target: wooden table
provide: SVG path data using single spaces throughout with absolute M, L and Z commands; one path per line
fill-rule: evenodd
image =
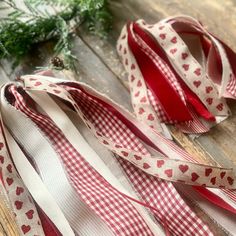
M 130 97 L 127 88 L 127 77 L 116 53 L 116 40 L 123 25 L 128 21 L 142 18 L 151 23 L 155 23 L 161 19 L 171 15 L 182 14 L 187 14 L 199 19 L 209 30 L 217 35 L 236 51 L 236 0 L 206 0 L 204 1 L 192 0 L 109 0 L 114 17 L 113 29 L 107 40 L 103 40 L 89 34 L 82 29 L 78 32 L 78 36 L 74 40 L 74 53 L 78 58 L 78 62 L 76 65 L 79 74 L 74 77 L 89 84 L 102 92 L 106 93 L 113 99 L 131 110 Z M 229 102 L 233 115 L 225 121 L 211 130 L 208 134 L 202 135 L 193 141 L 186 136 L 174 129 L 172 131 L 173 136 L 178 143 L 198 159 L 206 163 L 218 163 L 228 167 L 236 166 L 236 102 L 231 101 Z M 0 66 L 0 73 L 1 79 L 7 80 L 12 79 L 17 75 L 33 72 L 36 66 L 42 66 L 47 64 L 52 53 L 52 43 L 48 42 L 34 49 L 30 56 L 26 58 L 18 68 L 13 71 L 12 70 L 9 62 L 3 61 Z M 16 227 L 10 212 L 6 208 L 4 202 L 0 200 L 0 233 L 3 235 L 18 235 Z M 227 235 L 200 209 L 192 203 L 188 202 L 196 211 L 210 226 L 215 235 Z

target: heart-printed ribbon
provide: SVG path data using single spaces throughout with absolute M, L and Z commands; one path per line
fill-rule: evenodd
M 4 136 L 4 132 L 2 128 L 2 121 L 0 121 L 0 163 L 2 180 L 4 187 L 6 190 L 7 196 L 9 200 L 11 208 L 15 215 L 15 219 L 19 227 L 19 231 L 20 235 L 44 235 L 44 233 L 38 213 L 37 209 L 29 192 L 18 174 L 13 162 L 12 161 L 9 154 Z
M 225 168 L 194 163 L 171 158 L 167 158 L 167 156 L 156 157 L 149 154 L 145 154 L 139 153 L 139 149 L 135 147 L 130 149 L 128 145 L 122 145 L 121 140 L 117 139 L 114 139 L 113 135 L 109 137 L 103 134 L 102 130 L 98 130 L 98 125 L 97 127 L 85 116 L 88 116 L 81 111 L 81 108 L 76 105 L 72 95 L 65 90 L 67 89 L 59 85 L 52 86 L 51 82 L 45 79 L 41 81 L 38 77 L 23 76 L 24 81 L 24 85 L 27 90 L 44 91 L 59 97 L 71 103 L 87 125 L 101 142 L 102 144 L 115 153 L 129 161 L 147 173 L 169 181 L 180 182 L 187 184 L 199 186 L 235 189 L 234 172 L 232 168 Z M 116 115 L 121 116 L 126 125 L 132 125 L 127 117 L 122 116 L 123 112 L 114 111 Z M 157 136 L 161 143 L 165 144 L 166 140 L 161 135 L 157 134 L 153 131 L 153 135 Z M 102 103 L 106 106 L 112 108 L 108 103 Z M 103 101 L 99 100 L 98 99 L 97 106 Z M 211 169 L 211 173 L 208 174 L 207 169 Z M 225 174 L 222 179 L 222 172 L 226 173 Z M 84 94 L 89 94 L 86 90 Z M 109 120 L 113 120 L 111 116 Z M 135 132 L 138 132 L 137 127 Z M 152 131 L 151 127 L 149 131 Z M 150 141 L 148 142 L 152 145 Z
M 154 109 L 157 119 L 153 119 L 154 123 L 161 123 L 161 122 L 174 124 L 185 133 L 200 133 L 207 132 L 212 126 L 226 118 L 230 113 L 224 97 L 229 97 L 234 98 L 235 88 L 236 81 L 232 64 L 232 58 L 235 54 L 224 44 L 211 34 L 206 31 L 199 22 L 189 17 L 177 17 L 163 20 L 154 25 L 150 25 L 141 20 L 127 24 L 123 29 L 117 43 L 117 49 L 128 75 L 131 95 L 135 113 L 140 120 L 146 119 L 146 123 L 149 124 L 148 114 L 150 109 Z M 193 53 L 193 47 L 197 46 L 198 54 Z

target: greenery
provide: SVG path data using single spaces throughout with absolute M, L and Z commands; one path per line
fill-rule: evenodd
M 103 37 L 105 37 L 111 26 L 111 17 L 106 0 L 22 0 L 23 4 L 19 4 L 19 0 L 2 0 L 0 3 L 0 16 L 4 12 L 8 12 L 5 17 L 1 17 L 0 22 L 0 59 L 5 58 L 15 58 L 16 62 L 17 62 L 31 50 L 34 44 L 51 39 L 56 39 L 56 44 L 54 48 L 55 56 L 62 55 L 66 66 L 71 67 L 74 57 L 71 52 L 72 45 L 70 40 L 72 34 L 79 25 L 84 24 L 89 31 Z

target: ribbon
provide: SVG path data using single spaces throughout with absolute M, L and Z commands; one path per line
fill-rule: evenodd
M 20 235 L 25 235 L 26 233 L 29 235 L 45 235 L 41 225 L 41 221 L 38 215 L 37 210 L 32 198 L 29 193 L 27 188 L 21 179 L 10 157 L 10 155 L 7 149 L 8 142 L 6 142 L 2 121 L 0 121 L 0 127 L 1 133 L 0 137 L 1 141 L 0 144 L 0 161 L 2 180 L 5 189 L 12 209 L 14 213 L 17 224 L 19 228 Z
M 147 106 L 153 108 L 159 118 L 156 122 L 175 123 L 178 128 L 187 133 L 199 133 L 208 131 L 210 127 L 215 124 L 214 120 L 218 123 L 227 117 L 230 112 L 223 97 L 228 97 L 234 89 L 235 78 L 229 61 L 235 54 L 223 43 L 209 33 L 195 20 L 189 17 L 184 17 L 168 18 L 154 25 L 149 25 L 142 20 L 128 24 L 123 28 L 117 43 L 117 50 L 129 75 L 129 82 L 132 100 L 134 108 L 137 118 L 141 120 L 140 113 L 141 108 L 142 114 L 146 114 L 146 107 L 139 107 L 139 110 L 135 109 L 136 105 L 135 99 L 145 92 L 149 95 L 146 102 Z M 218 191 L 223 201 L 219 201 L 216 195 L 212 194 L 211 190 L 196 189 L 209 200 L 221 207 L 235 213 L 235 191 L 226 190 Z M 197 61 L 192 55 L 192 51 L 190 51 L 186 42 L 180 36 L 181 33 L 196 34 L 201 36 L 202 50 L 200 49 L 202 61 Z M 189 121 L 183 123 L 181 118 L 178 120 L 171 118 L 167 111 L 174 104 L 180 108 L 177 102 L 182 99 L 192 117 Z M 150 80 L 154 80 L 153 83 L 157 83 L 156 80 L 163 80 L 160 73 L 161 71 L 164 76 L 166 81 L 158 90 L 153 90 L 150 85 Z M 179 97 L 178 101 L 168 96 L 169 83 Z M 213 75 L 213 64 L 219 65 L 222 69 L 218 71 L 216 78 Z M 176 156 L 182 160 L 184 159 L 196 162 L 192 157 L 187 156 L 183 154 Z M 162 91 L 165 91 L 168 102 L 161 102 L 159 96 L 163 96 Z M 154 75 L 145 74 L 145 69 L 157 73 Z M 145 54 L 149 57 L 148 64 L 141 57 Z M 177 154 L 166 149 L 166 155 Z M 210 175 L 211 168 L 205 170 L 205 175 Z M 207 65 L 203 64 L 205 60 L 205 56 L 207 56 Z M 134 74 L 140 69 L 143 73 Z M 186 110 L 178 110 L 180 114 Z M 214 183 L 215 179 L 214 177 L 210 180 Z M 173 143 L 167 144 L 173 147 Z M 147 118 L 145 123 L 149 124 Z M 143 54 L 139 54 L 142 49 Z M 136 60 L 132 59 L 136 55 Z M 228 201 L 228 196 L 232 199 Z M 136 46 L 133 45 L 136 40 Z M 180 150 L 174 150 L 180 153 Z M 156 71 L 153 70 L 154 66 Z M 223 177 L 224 171 L 221 176 Z
M 209 128 L 226 118 L 230 113 L 225 100 L 223 97 L 233 97 L 235 83 L 235 77 L 230 63 L 228 57 L 233 58 L 233 52 L 224 44 L 215 37 L 209 33 L 195 20 L 189 17 L 184 17 L 169 18 L 157 23 L 153 25 L 148 25 L 142 20 L 132 23 L 127 24 L 123 29 L 119 38 L 117 46 L 117 50 L 122 59 L 124 66 L 129 74 L 129 81 L 132 100 L 137 117 L 141 120 L 143 120 L 142 116 L 146 116 L 146 122 L 149 122 L 148 117 L 148 109 L 154 108 L 156 115 L 159 119 L 154 121 L 157 123 L 163 122 L 168 123 L 173 123 L 185 133 L 201 133 L 209 131 Z M 191 35 L 195 35 L 195 38 L 199 39 L 199 55 L 192 55 L 191 43 Z M 144 98 L 143 100 L 143 94 L 150 94 Z M 140 69 L 142 73 L 137 73 Z M 145 104 L 141 102 L 145 100 Z

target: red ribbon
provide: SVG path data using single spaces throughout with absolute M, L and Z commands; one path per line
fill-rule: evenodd
M 149 36 L 145 31 L 141 29 L 137 23 L 134 23 L 134 30 L 145 42 L 151 49 L 165 61 L 174 74 L 182 88 L 185 94 L 186 102 L 187 100 L 188 105 L 190 105 L 194 108 L 198 115 L 202 116 L 205 120 L 215 121 L 215 117 L 209 112 L 205 106 L 193 91 L 188 88 L 188 87 L 179 76 L 176 72 L 172 66 L 163 50 L 159 47 L 152 37 Z M 176 106 L 175 107 L 177 111 L 182 113 L 187 111 L 186 110 L 182 110 L 181 106 L 178 106 L 177 101 L 175 97 L 170 96 L 171 98 L 170 100 L 173 100 Z M 152 86 L 151 82 L 155 83 L 156 81 L 157 80 L 152 80 L 151 77 L 144 77 L 147 83 L 150 87 Z M 163 96 L 167 97 L 169 100 L 169 97 L 165 96 L 170 91 L 166 91 L 164 85 L 161 90 L 162 90 L 164 94 Z M 160 91 L 151 89 L 153 90 L 155 96 L 158 96 Z M 188 110 L 187 110 L 189 118 L 190 121 L 192 119 L 190 114 Z M 133 55 L 134 54 L 137 49 L 133 50 L 132 49 Z M 166 106 L 164 105 L 165 110 L 166 110 Z M 177 119 L 175 120 L 182 121 L 178 119 Z M 147 70 L 150 68 L 146 68 Z M 140 69 L 142 70 L 141 66 Z M 165 79 L 164 76 L 163 79 Z M 179 96 L 178 99 L 180 99 Z M 129 45 L 130 47 L 130 42 Z
M 133 37 L 130 30 L 130 25 L 127 26 L 128 34 L 128 43 L 137 62 L 144 78 L 149 88 L 158 99 L 162 105 L 164 109 L 168 115 L 172 120 L 185 121 L 193 120 L 189 111 L 180 97 L 169 82 L 167 81 L 163 72 L 158 69 L 154 63 L 140 48 Z M 140 34 L 147 39 L 144 34 Z M 137 30 L 137 25 L 135 29 Z

